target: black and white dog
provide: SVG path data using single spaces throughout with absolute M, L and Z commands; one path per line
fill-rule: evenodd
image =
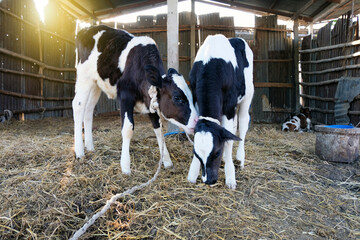
M 232 154 L 233 140 L 240 141 L 237 153 L 237 159 L 241 161 L 241 167 L 244 167 L 245 156 L 244 143 L 249 123 L 249 110 L 254 91 L 253 80 L 253 54 L 247 43 L 243 39 L 237 38 L 228 39 L 222 35 L 215 35 L 213 36 L 208 36 L 199 50 L 190 73 L 190 82 L 193 94 L 195 105 L 198 109 L 199 113 L 199 120 L 195 128 L 194 147 L 194 157 L 191 164 L 188 176 L 188 181 L 195 183 L 201 166 L 202 172 L 202 180 L 207 184 L 214 184 L 218 178 L 218 171 L 220 166 L 222 155 L 225 162 L 225 167 L 226 183 L 229 188 L 236 189 L 235 170 L 232 158 Z M 235 136 L 235 128 L 239 121 L 239 137 Z

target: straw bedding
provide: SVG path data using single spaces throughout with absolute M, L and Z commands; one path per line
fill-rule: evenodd
M 277 125 L 252 124 L 247 136 L 245 169 L 241 170 L 236 160 L 237 189 L 233 192 L 225 187 L 223 165 L 220 170 L 218 183 L 213 187 L 205 186 L 199 179 L 196 186 L 187 182 L 186 177 L 192 157 L 192 145 L 181 135 L 173 135 L 165 139 L 174 164 L 172 169 L 163 169 L 154 184 L 120 200 L 83 235 L 82 239 L 360 239 L 360 161 L 351 164 L 335 164 L 322 161 L 314 153 L 315 133 L 283 133 Z M 85 159 L 75 160 L 73 152 L 73 119 L 50 119 L 0 124 L 0 239 L 67 239 L 84 224 L 86 220 L 99 210 L 112 195 L 149 180 L 155 172 L 159 158 L 157 142 L 149 121 L 146 116 L 135 115 L 135 133 L 130 147 L 132 175 L 122 176 L 119 161 L 121 150 L 121 124 L 118 116 L 98 117 L 94 118 L 94 139 L 96 152 L 87 153 Z

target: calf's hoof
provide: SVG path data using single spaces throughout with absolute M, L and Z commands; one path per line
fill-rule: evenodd
M 226 185 L 227 185 L 229 189 L 234 190 L 236 189 L 236 181 L 226 181 Z
M 171 161 L 169 162 L 163 162 L 163 164 L 166 170 L 167 169 L 172 168 L 173 167 L 173 163 Z
M 75 152 L 75 159 L 80 159 L 84 157 L 85 156 L 84 152 L 80 152 L 79 154 L 79 152 Z
M 195 184 L 197 179 L 197 176 L 196 178 L 189 176 L 187 178 L 188 182 L 192 183 L 190 184 Z
M 123 174 L 128 176 L 131 175 L 131 170 L 129 169 L 122 169 L 122 172 Z
M 86 147 L 86 150 L 90 152 L 94 152 L 95 150 L 96 149 L 92 146 L 93 147 L 89 146 L 91 147 Z

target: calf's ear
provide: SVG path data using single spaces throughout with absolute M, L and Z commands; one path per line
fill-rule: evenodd
M 173 68 L 169 68 L 168 71 L 168 75 L 170 75 L 174 74 L 181 75 Z
M 232 140 L 237 141 L 241 141 L 241 139 L 224 128 L 222 126 L 221 131 L 221 138 L 225 141 Z
M 143 68 L 145 69 L 146 77 L 147 81 L 152 85 L 156 87 L 161 88 L 162 86 L 162 78 L 158 69 L 152 65 L 147 65 Z

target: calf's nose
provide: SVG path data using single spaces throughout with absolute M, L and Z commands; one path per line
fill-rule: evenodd
M 207 179 L 205 183 L 205 184 L 212 185 L 216 183 L 217 181 L 217 179 Z
M 196 126 L 197 121 L 198 123 L 199 118 L 197 115 L 194 119 L 194 123 Z

